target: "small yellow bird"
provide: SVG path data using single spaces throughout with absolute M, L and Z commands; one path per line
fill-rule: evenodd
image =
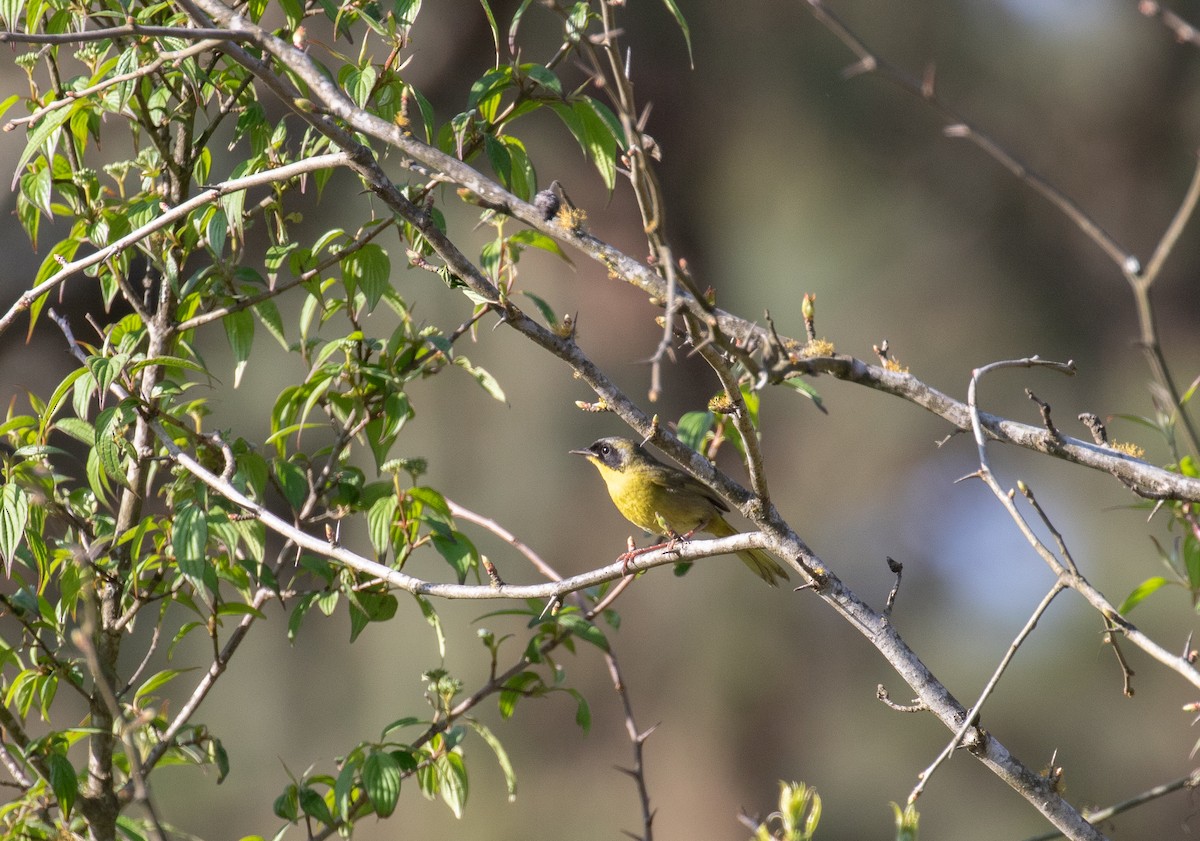
M 584 456 L 598 469 L 619 512 L 630 522 L 649 533 L 658 534 L 667 529 L 670 537 L 687 536 L 698 530 L 720 538 L 738 533 L 721 515 L 730 509 L 708 487 L 682 471 L 659 461 L 633 440 L 617 437 L 599 439 L 588 448 L 569 452 Z M 787 571 L 773 558 L 760 549 L 738 551 L 737 556 L 758 576 L 772 586 L 788 578 Z

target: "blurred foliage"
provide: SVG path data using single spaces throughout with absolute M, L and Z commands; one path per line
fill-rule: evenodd
M 72 351 L 73 370 L 10 400 L 1 428 L 0 549 L 6 580 L 0 648 L 0 730 L 14 795 L 0 810 L 6 838 L 162 838 L 170 819 L 156 813 L 144 785 L 158 767 L 206 768 L 219 785 L 252 747 L 222 740 L 222 722 L 202 722 L 204 701 L 272 603 L 287 609 L 286 638 L 303 649 L 302 629 L 314 617 L 344 615 L 353 644 L 371 627 L 410 614 L 431 627 L 440 665 L 418 672 L 426 706 L 360 732 L 321 763 L 288 775 L 272 805 L 280 836 L 350 836 L 370 817 L 395 817 L 412 788 L 463 818 L 472 779 L 497 769 L 508 800 L 517 796 L 517 763 L 477 710 L 492 697 L 503 722 L 549 696 L 568 700 L 580 731 L 592 728 L 594 710 L 558 653 L 586 649 L 606 656 L 619 694 L 623 691 L 609 635 L 622 621 L 611 605 L 623 584 L 604 583 L 563 602 L 529 600 L 482 615 L 516 631 L 477 629 L 487 674 L 450 671 L 444 621 L 429 591 L 395 586 L 412 559 L 431 559 L 456 585 L 498 586 L 501 579 L 405 432 L 457 377 L 503 406 L 523 387 L 463 350 L 490 320 L 530 319 L 544 345 L 575 342 L 576 318 L 557 315 L 555 296 L 528 287 L 521 260 L 530 254 L 573 267 L 563 244 L 589 243 L 587 212 L 538 173 L 544 132 L 575 147 L 603 196 L 631 177 L 656 272 L 673 273 L 653 179 L 637 168 L 662 150 L 629 92 L 628 66 L 599 51 L 625 34 L 613 17 L 618 1 L 466 4 L 485 21 L 491 48 L 470 56 L 462 89 L 413 82 L 433 56 L 413 50 L 422 2 L 251 0 L 236 7 L 248 31 L 207 42 L 204 18 L 191 3 L 0 1 L 0 19 L 20 49 L 13 64 L 22 76 L 0 103 L 0 114 L 26 132 L 16 163 L 15 215 L 42 259 L 0 330 L 27 312 L 29 336 L 47 334 Z M 689 352 L 712 340 L 729 359 L 727 387 L 665 427 L 713 461 L 726 440 L 745 463 L 754 461 L 769 365 L 693 318 L 682 326 Z M 555 237 L 518 222 L 508 208 L 406 158 L 351 122 L 331 119 L 318 86 L 335 85 L 358 111 L 479 170 L 558 227 Z M 1119 608 L 1123 614 L 1167 585 L 1183 587 L 1200 609 L 1200 526 L 1193 501 L 1173 500 L 1160 507 L 1177 538 L 1157 548 L 1168 573 L 1142 580 Z M 418 211 L 400 215 L 366 177 L 349 185 L 372 194 L 340 210 L 353 220 L 333 225 L 322 216 L 356 145 L 397 171 L 396 195 Z M 781 783 L 777 810 L 754 830 L 761 841 L 815 838 L 823 804 L 814 787 Z M 1179 400 L 1161 399 L 1155 419 L 1124 417 L 1157 431 L 1171 453 L 1170 470 L 1200 479 L 1183 427 L 1195 384 Z M 271 392 L 253 396 L 254 416 L 233 429 L 213 423 L 213 402 L 267 367 Z M 832 343 L 816 338 L 813 297 L 794 291 L 809 344 L 781 340 L 768 350 L 789 364 L 836 356 Z M 437 244 L 465 213 L 475 225 L 478 281 L 447 260 Z M 469 315 L 449 330 L 426 317 L 424 279 L 465 298 Z M 663 0 L 660 11 L 687 57 L 713 36 L 693 29 L 675 0 Z M 66 284 L 93 288 L 98 303 L 82 319 L 53 309 Z M 306 78 L 262 45 L 279 38 L 314 62 L 319 76 Z M 916 838 L 917 812 L 895 806 L 897 838 Z M 205 357 L 220 342 L 234 367 L 228 385 Z M 816 388 L 796 374 L 778 381 L 825 409 Z M 364 545 L 377 569 L 347 564 L 343 548 Z M 714 191 L 716 180 L 691 173 L 681 190 Z M 505 495 L 530 492 L 504 474 L 493 481 Z M 764 227 L 789 217 L 781 194 Z M 685 629 L 697 647 L 713 628 Z M 883 370 L 907 376 L 884 349 Z M 716 295 L 693 295 L 711 316 Z M 345 138 L 316 127 L 328 117 Z M 652 814 L 640 779 L 647 831 Z

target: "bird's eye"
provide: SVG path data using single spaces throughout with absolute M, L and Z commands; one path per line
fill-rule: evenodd
M 601 454 L 606 455 L 611 452 L 611 447 L 608 445 L 602 445 L 600 449 L 601 450 Z

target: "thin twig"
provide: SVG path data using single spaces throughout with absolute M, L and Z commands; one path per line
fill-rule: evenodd
M 206 52 L 225 42 L 227 38 L 203 40 L 184 49 L 159 53 L 154 60 L 127 73 L 111 76 L 96 84 L 79 90 L 68 90 L 64 98 L 53 101 L 25 116 L 12 119 L 0 129 L 7 132 L 19 126 L 35 123 L 48 114 L 65 107 L 71 107 L 79 100 L 103 91 L 116 85 L 152 74 L 165 64 Z
M 96 690 L 116 725 L 117 733 L 125 747 L 125 756 L 129 764 L 129 785 L 132 790 L 132 800 L 142 806 L 148 814 L 148 834 L 156 841 L 165 841 L 165 834 L 151 796 L 147 777 L 150 766 L 142 762 L 141 749 L 134 736 L 136 721 L 130 721 L 118 700 L 114 688 L 107 680 L 92 639 L 94 632 L 94 616 L 84 620 L 83 625 L 71 634 L 72 643 L 83 653 Z
M 258 186 L 279 182 L 318 170 L 347 164 L 348 156 L 342 152 L 334 152 L 273 169 L 226 181 L 208 188 L 192 198 L 166 210 L 158 217 L 108 245 L 74 261 L 61 263 L 62 268 L 46 280 L 21 294 L 18 299 L 0 319 L 0 334 L 7 330 L 14 320 L 42 296 L 73 276 L 92 266 L 102 263 L 157 231 L 185 217 L 194 210 L 217 201 L 223 196 Z
M 1068 372 L 1069 367 L 1060 363 L 1051 363 L 1033 357 L 1029 359 L 1003 361 L 984 366 L 974 371 L 968 389 L 968 401 L 972 414 L 972 422 L 980 465 L 979 471 L 975 474 L 984 481 L 1018 528 L 1026 541 L 1054 573 L 1059 581 L 1078 593 L 1108 621 L 1112 622 L 1131 642 L 1151 657 L 1178 674 L 1194 686 L 1200 687 L 1200 671 L 1186 659 L 1170 652 L 1143 633 L 1118 612 L 1117 608 L 1079 573 L 1073 571 L 1056 557 L 1034 532 L 1015 505 L 1011 495 L 1001 488 L 990 468 L 986 451 L 987 440 L 978 409 L 978 387 L 982 375 L 996 370 L 1013 367 L 1045 366 Z
M 1021 630 L 1011 644 L 953 738 L 928 767 L 918 775 L 918 782 L 909 795 L 907 802 L 911 806 L 922 793 L 932 775 L 943 762 L 950 757 L 963 741 L 967 733 L 976 723 L 983 705 L 994 691 L 1000 679 L 1015 656 L 1019 648 L 1032 632 L 1040 619 L 1056 596 L 1066 588 L 1065 584 L 1057 581 L 1043 598 Z
M 1137 259 L 1122 247 L 1074 201 L 1043 177 L 1018 160 L 993 139 L 977 129 L 937 96 L 934 87 L 924 79 L 915 77 L 879 57 L 821 0 L 805 0 L 813 15 L 859 58 L 855 73 L 875 73 L 887 81 L 925 102 L 944 120 L 946 136 L 969 140 L 1055 206 L 1075 224 L 1121 268 L 1137 267 Z
M 1137 795 L 1103 809 L 1086 811 L 1085 815 L 1093 824 L 1107 821 L 1121 813 L 1184 788 L 1196 788 L 1200 783 L 1200 771 L 1153 787 Z M 1049 832 L 1025 840 L 1028 841 L 1052 841 L 1063 836 L 1062 832 Z
M 147 26 L 131 23 L 125 26 L 75 32 L 55 33 L 26 33 L 10 31 L 0 31 L 0 43 L 69 44 L 74 44 L 133 36 L 191 39 L 214 39 L 220 42 L 239 41 L 254 41 L 253 34 L 220 28 L 169 27 L 165 26 Z
M 725 359 L 712 343 L 697 343 L 698 352 L 715 372 L 725 393 L 733 407 L 732 417 L 743 443 L 746 464 L 754 494 L 761 501 L 769 500 L 769 492 L 758 434 L 741 392 L 740 384 Z M 691 335 L 698 336 L 700 331 L 692 318 L 687 320 Z

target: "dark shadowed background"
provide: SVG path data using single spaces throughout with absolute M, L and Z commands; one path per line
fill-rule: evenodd
M 816 293 L 818 331 L 842 352 L 869 359 L 881 339 L 916 376 L 962 400 L 974 365 L 1028 355 L 1078 362 L 1077 376 L 1011 371 L 985 381 L 981 396 L 987 410 L 1037 423 L 1023 389 L 1034 388 L 1069 434 L 1086 436 L 1075 415 L 1150 414 L 1149 371 L 1138 348 L 1132 298 L 1118 269 L 1056 209 L 969 143 L 944 137 L 939 115 L 875 75 L 842 78 L 855 57 L 796 0 L 679 3 L 691 27 L 696 65 L 662 3 L 640 0 L 621 12 L 638 98 L 654 105 L 646 128 L 659 143 L 670 241 L 722 307 L 756 320 L 768 309 L 784 334 L 802 336 L 801 296 Z M 640 579 L 620 602 L 621 630 L 610 632 L 641 728 L 658 725 L 645 753 L 658 841 L 749 837 L 735 815 L 772 810 L 779 780 L 806 780 L 825 798 L 819 839 L 891 838 L 890 800 L 901 802 L 950 734 L 930 717 L 893 713 L 874 698 L 880 682 L 902 703 L 911 695 L 863 638 L 810 593 L 768 590 L 731 559 L 714 559 L 680 580 L 662 568 Z M 917 75 L 934 63 L 939 97 L 1078 202 L 1114 238 L 1145 261 L 1184 195 L 1200 143 L 1200 53 L 1126 2 L 837 2 L 832 6 L 879 55 Z M 789 390 L 764 393 L 761 425 L 774 501 L 806 541 L 860 595 L 878 607 L 892 585 L 886 555 L 906 567 L 893 621 L 935 674 L 968 706 L 1052 579 L 981 482 L 953 483 L 976 467 L 974 445 L 932 416 L 887 396 L 826 378 L 815 380 L 829 415 Z M 442 666 L 433 633 L 413 607 L 349 645 L 345 613 L 309 616 L 296 649 L 287 644 L 285 612 L 273 604 L 199 716 L 226 741 L 234 768 L 222 786 L 190 769 L 162 769 L 153 780 L 165 817 L 209 839 L 275 833 L 269 802 L 289 779 L 403 716 L 423 714 L 421 670 Z M 629 534 L 590 467 L 566 451 L 625 430 L 614 416 L 579 413 L 573 401 L 594 399 L 564 365 L 486 319 L 468 356 L 498 377 L 509 403 L 495 402 L 464 373 L 410 393 L 416 412 L 395 454 L 429 458 L 428 484 L 504 525 L 566 574 L 612 561 Z M 1195 732 L 1181 706 L 1194 698 L 1183 681 L 1133 652 L 1136 696 L 1126 699 L 1098 617 L 1073 594 L 1061 595 L 983 713 L 983 725 L 1033 769 L 1044 768 L 1055 749 L 1073 802 L 1102 806 L 1189 772 Z M 523 702 L 508 722 L 488 703 L 478 713 L 513 753 L 520 789 L 514 804 L 478 741 L 465 819 L 407 790 L 398 821 L 360 826 L 358 838 L 609 839 L 640 824 L 621 712 L 599 654 L 587 645 L 558 661 L 592 705 L 592 730 L 581 734 L 569 696 Z M 995 448 L 991 458 L 1003 484 L 1030 483 L 1088 577 L 1116 603 L 1160 566 L 1148 535 L 1171 539 L 1114 479 L 1026 453 Z M 543 253 L 526 254 L 519 281 L 562 313 L 578 313 L 580 346 L 644 407 L 659 310 L 577 254 L 572 268 Z M 1045 830 L 1037 813 L 968 756 L 953 757 L 920 799 L 922 839 L 1015 839 Z M 491 32 L 478 2 L 427 3 L 415 29 L 409 80 L 448 118 L 463 107 L 470 84 L 493 63 Z M 598 236 L 641 258 L 646 250 L 631 192 L 621 182 L 611 199 L 561 123 L 539 116 L 524 131 L 542 185 L 559 178 Z M 234 392 L 232 358 L 218 327 L 202 351 L 215 378 L 215 425 L 260 442 L 269 434 L 267 408 L 296 365 L 260 330 L 252 366 Z M 1200 231 L 1191 226 L 1162 277 L 1155 297 L 1166 356 L 1185 385 L 1200 372 Z M 46 321 L 27 345 L 22 324 L 3 337 L 0 384 L 6 396 L 45 391 L 74 364 Z M 521 635 L 522 624 L 475 604 L 440 605 L 452 652 L 445 666 L 472 689 L 487 677 L 477 628 Z M 393 240 L 394 282 L 421 318 L 449 330 L 470 316 L 470 302 L 426 272 L 407 270 Z M 1197 825 L 1192 797 L 1180 792 L 1105 827 L 1117 838 L 1180 838 Z M 336 176 L 322 200 L 292 198 L 316 232 L 361 221 L 369 199 L 348 177 Z M 1182 650 L 1195 613 L 1182 592 L 1163 590 L 1130 617 L 1170 649 Z M 12 215 L 2 230 L 4 308 L 28 285 L 53 239 L 47 228 L 35 254 Z M 657 411 L 665 421 L 703 406 L 718 384 L 701 362 L 672 364 Z M 558 24 L 535 3 L 525 15 L 523 60 L 546 61 Z M 528 565 L 502 542 L 466 528 L 508 581 L 536 580 Z M 1144 445 L 1149 461 L 1167 461 L 1164 445 L 1138 425 L 1113 419 L 1112 437 Z M 449 569 L 431 552 L 410 561 L 414 574 L 449 579 Z M 96 308 L 84 277 L 67 284 L 67 309 Z M 9 172 L 24 143 L 18 133 L 0 137 Z M 462 237 L 477 215 L 453 209 L 450 231 Z M 503 29 L 518 4 L 493 2 Z

